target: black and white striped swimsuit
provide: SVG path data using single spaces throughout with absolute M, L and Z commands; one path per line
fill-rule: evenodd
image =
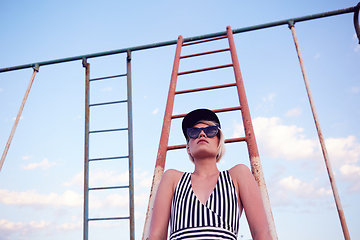
M 226 171 L 220 172 L 218 180 L 214 189 L 206 203 L 202 204 L 195 195 L 191 185 L 191 173 L 184 173 L 177 185 L 173 195 L 170 220 L 170 240 L 181 239 L 237 239 L 239 224 L 239 208 L 237 196 L 235 188 L 229 173 L 226 169 Z

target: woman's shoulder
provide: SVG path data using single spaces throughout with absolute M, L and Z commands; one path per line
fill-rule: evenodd
M 174 169 L 169 169 L 165 171 L 162 177 L 162 181 L 166 181 L 172 183 L 172 185 L 176 185 L 177 183 L 180 179 L 184 173 L 184 172 L 179 171 Z
M 249 177 L 253 178 L 253 176 L 250 170 L 247 165 L 242 164 L 238 164 L 236 165 L 230 169 L 228 171 L 232 178 L 236 180 L 244 180 L 249 178 Z
M 238 173 L 250 172 L 250 169 L 244 164 L 238 164 L 234 166 L 227 171 L 231 172 Z

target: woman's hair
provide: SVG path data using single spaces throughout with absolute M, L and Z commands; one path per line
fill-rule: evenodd
M 217 135 L 219 139 L 218 152 L 216 158 L 216 162 L 218 163 L 221 159 L 223 155 L 224 155 L 226 150 L 225 147 L 225 137 L 223 133 L 220 128 Z M 206 124 L 210 126 L 217 126 L 217 124 L 213 121 L 204 120 L 200 120 L 194 125 L 201 123 Z M 190 153 L 188 153 L 190 161 L 191 160 L 194 164 L 194 159 Z M 188 147 L 188 143 L 190 138 L 187 138 L 187 145 Z

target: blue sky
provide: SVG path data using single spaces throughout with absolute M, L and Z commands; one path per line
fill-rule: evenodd
M 358 1 L 259 1 L 224 1 L 136 1 L 0 1 L 1 36 L 0 41 L 0 68 L 8 67 L 177 39 L 178 35 L 189 37 L 224 31 L 229 24 L 234 29 L 355 6 Z M 304 85 L 291 33 L 286 25 L 234 35 L 235 41 L 276 226 L 279 239 L 342 239 L 342 232 Z M 0 175 L 0 239 L 82 239 L 82 215 L 84 131 L 84 70 L 80 61 L 40 67 Z M 353 13 L 298 23 L 295 26 L 311 88 L 351 237 L 359 240 L 360 192 L 360 111 L 358 106 L 360 101 L 360 50 L 352 22 Z M 175 50 L 175 46 L 132 52 L 136 234 L 136 240 L 141 238 L 162 123 Z M 33 69 L 0 73 L 0 148 L 4 149 Z M 185 113 L 195 108 L 204 107 L 213 109 L 238 105 L 235 89 L 175 97 L 174 113 Z M 127 215 L 127 192 L 122 191 L 91 195 L 90 217 Z M 91 186 L 125 184 L 127 180 L 127 164 L 123 162 L 107 162 L 91 165 Z M 91 130 L 127 126 L 124 105 L 91 110 L 90 126 Z M 116 135 L 98 136 L 90 139 L 90 157 L 105 157 L 124 152 L 124 137 Z M 126 96 L 124 80 L 96 82 L 91 86 L 91 102 L 122 100 Z M 192 88 L 234 81 L 232 73 L 226 70 L 178 78 L 178 89 Z M 122 54 L 90 60 L 92 78 L 125 73 L 126 56 Z M 128 221 L 90 224 L 89 238 L 127 239 Z M 227 169 L 238 163 L 249 165 L 245 144 L 227 144 L 227 153 L 218 166 L 220 170 Z M 241 136 L 243 132 L 240 113 L 220 113 L 220 118 L 226 138 Z M 226 53 L 207 58 L 203 57 L 181 62 L 180 71 L 227 63 L 230 59 Z M 183 171 L 193 171 L 193 166 L 182 149 L 168 153 L 166 168 L 176 168 Z M 170 144 L 184 143 L 178 119 L 172 122 Z M 183 54 L 227 46 L 226 42 L 221 41 L 202 47 L 183 48 Z M 244 215 L 241 220 L 239 239 L 251 239 Z

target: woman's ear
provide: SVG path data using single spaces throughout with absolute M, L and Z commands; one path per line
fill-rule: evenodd
M 191 156 L 190 150 L 188 142 L 187 141 L 186 147 L 187 153 Z

